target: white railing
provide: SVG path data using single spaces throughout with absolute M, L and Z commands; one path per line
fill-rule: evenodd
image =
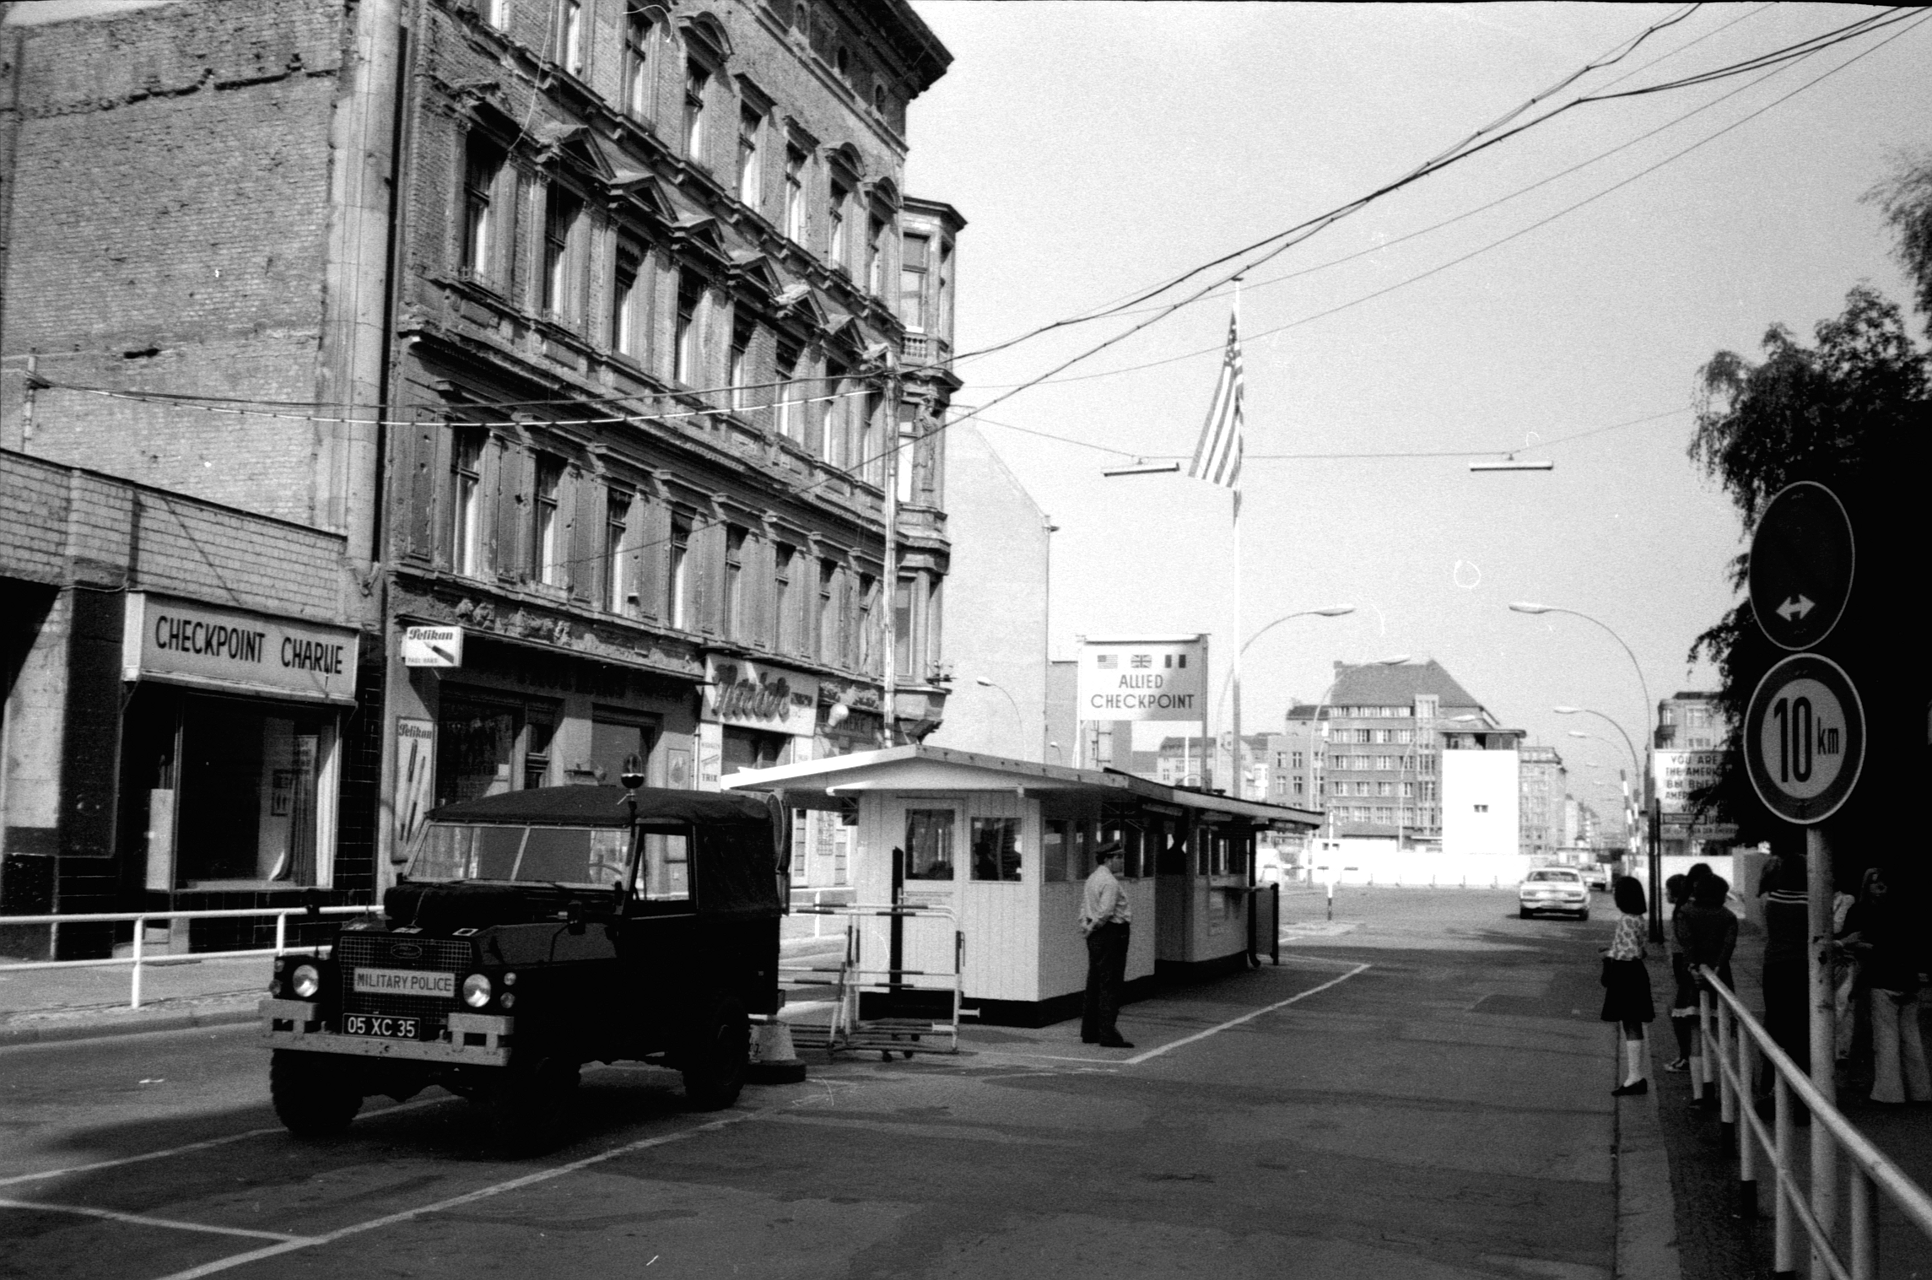
M 1864 1137 L 1822 1094 L 1709 968 L 1699 970 L 1708 985 L 1700 1000 L 1700 1028 L 1706 1048 L 1716 1043 L 1721 1121 L 1736 1134 L 1740 1182 L 1748 1208 L 1755 1202 L 1760 1150 L 1769 1160 L 1775 1185 L 1774 1272 L 1795 1274 L 1796 1230 L 1801 1225 L 1810 1239 L 1812 1280 L 1874 1280 L 1878 1273 L 1877 1190 L 1882 1190 L 1921 1233 L 1932 1239 L 1932 1198 Z M 1794 1107 L 1801 1104 L 1811 1113 L 1810 1203 L 1795 1174 Z M 1841 1255 L 1833 1238 L 1839 1191 L 1833 1143 L 1847 1156 L 1849 1261 Z M 1751 1102 L 1759 1052 L 1774 1070 L 1774 1114 L 1769 1131 Z M 1718 1026 L 1715 1042 L 1710 1035 L 1713 1012 Z
M 833 905 L 840 905 L 856 899 L 856 889 L 853 885 L 815 888 L 796 886 L 791 889 L 791 902 L 793 915 L 812 915 L 812 932 L 809 936 L 814 939 L 826 936 L 822 930 L 827 915 L 823 910 L 828 895 L 843 895 L 834 897 Z M 802 905 L 800 900 L 803 895 L 810 895 L 810 906 Z
M 287 947 L 287 921 L 290 916 L 373 914 L 382 911 L 379 904 L 348 906 L 260 908 L 160 911 L 133 913 L 91 913 L 0 916 L 0 927 L 20 925 L 134 922 L 132 952 L 127 956 L 82 960 L 17 962 L 0 964 L 0 972 L 132 965 L 130 1008 L 141 1007 L 144 966 L 297 953 L 314 955 L 328 949 L 322 945 Z M 275 918 L 275 945 L 271 948 L 147 955 L 143 952 L 147 922 L 201 919 Z

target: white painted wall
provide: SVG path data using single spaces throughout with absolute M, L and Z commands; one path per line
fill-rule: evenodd
M 1442 852 L 1446 855 L 1519 855 L 1520 829 L 1519 758 L 1515 751 L 1462 749 L 1442 752 Z

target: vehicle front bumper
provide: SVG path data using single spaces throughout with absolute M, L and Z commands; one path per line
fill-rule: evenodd
M 448 1039 L 438 1040 L 404 1040 L 345 1035 L 324 1029 L 315 1003 L 266 997 L 260 1002 L 262 1040 L 272 1047 L 314 1052 L 476 1066 L 507 1066 L 515 1019 L 509 1016 L 451 1012 L 447 1017 Z
M 1522 908 L 1529 910 L 1580 911 L 1588 908 L 1589 900 L 1587 894 L 1581 898 L 1573 898 L 1550 896 L 1520 896 L 1519 901 Z

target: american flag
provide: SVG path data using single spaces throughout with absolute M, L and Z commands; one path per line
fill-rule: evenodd
M 1237 319 L 1231 314 L 1226 350 L 1214 394 L 1188 474 L 1234 490 L 1237 513 L 1240 499 L 1239 480 L 1243 457 L 1244 380 Z

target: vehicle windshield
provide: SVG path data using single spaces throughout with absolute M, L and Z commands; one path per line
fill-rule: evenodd
M 470 880 L 537 883 L 606 889 L 622 884 L 628 856 L 627 833 L 623 828 L 558 827 L 487 824 L 430 823 L 408 866 L 409 879 L 424 881 Z
M 1532 882 L 1539 881 L 1564 882 L 1575 883 L 1581 878 L 1578 872 L 1567 870 L 1538 870 L 1531 872 L 1527 878 Z

